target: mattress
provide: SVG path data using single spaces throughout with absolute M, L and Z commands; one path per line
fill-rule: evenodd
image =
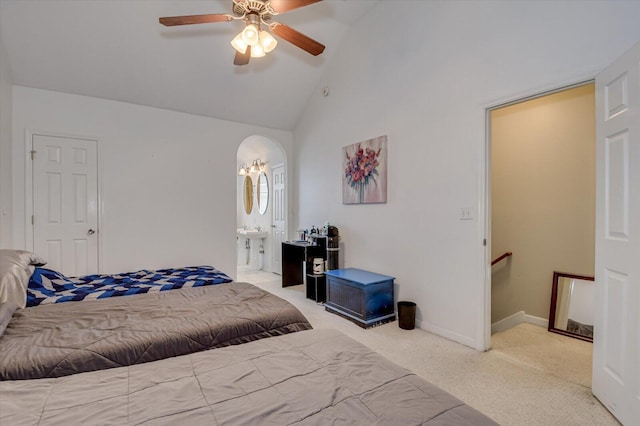
M 309 330 L 259 341 L 142 364 L 52 379 L 0 382 L 0 424 L 23 425 L 57 425 L 64 424 L 101 425 L 236 425 L 240 424 L 279 425 L 355 424 L 368 425 L 449 425 L 470 426 L 497 425 L 492 420 L 451 395 L 335 330 Z
M 243 343 L 267 337 L 280 335 L 312 328 L 306 318 L 290 303 L 249 283 L 238 282 L 217 285 L 75 303 L 43 305 L 19 310 L 15 312 L 0 340 L 0 379 L 29 379 L 65 376 L 82 372 L 112 368 L 148 362 L 204 350 Z

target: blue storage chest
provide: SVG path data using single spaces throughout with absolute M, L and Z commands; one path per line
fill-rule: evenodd
M 365 328 L 395 320 L 394 299 L 394 277 L 379 274 L 355 268 L 346 268 L 326 271 L 327 290 L 325 308 L 328 311 L 344 317 Z

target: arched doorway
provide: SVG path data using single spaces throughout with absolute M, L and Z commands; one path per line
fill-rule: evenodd
M 237 219 L 236 223 L 238 231 L 237 246 L 238 272 L 257 270 L 281 274 L 281 242 L 286 239 L 287 221 L 287 167 L 285 151 L 280 143 L 269 138 L 259 135 L 248 136 L 239 146 L 237 153 L 237 165 L 238 175 L 236 192 L 237 196 Z M 248 230 L 251 232 L 244 232 L 240 230 Z

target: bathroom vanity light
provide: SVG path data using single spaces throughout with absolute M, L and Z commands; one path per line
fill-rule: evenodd
M 247 163 L 242 163 L 242 164 L 238 171 L 238 175 L 241 176 L 248 175 L 250 171 L 250 168 L 245 164 Z
M 250 167 L 245 163 L 244 164 L 243 162 L 238 171 L 238 175 L 241 176 L 247 175 L 251 173 L 252 172 L 259 172 L 264 171 L 266 164 L 259 159 L 255 159 L 252 163 Z
M 257 160 L 254 160 L 250 169 L 251 172 L 255 172 L 264 171 L 265 166 L 266 164 L 259 159 L 255 159 Z

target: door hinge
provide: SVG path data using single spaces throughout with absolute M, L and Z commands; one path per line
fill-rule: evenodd
M 32 215 L 31 218 L 31 224 L 34 225 L 35 223 L 34 215 Z
M 31 158 L 31 160 L 34 160 L 36 152 L 35 150 L 31 150 L 30 152 Z
M 487 244 L 487 240 L 485 239 L 483 239 L 483 246 L 486 246 Z

